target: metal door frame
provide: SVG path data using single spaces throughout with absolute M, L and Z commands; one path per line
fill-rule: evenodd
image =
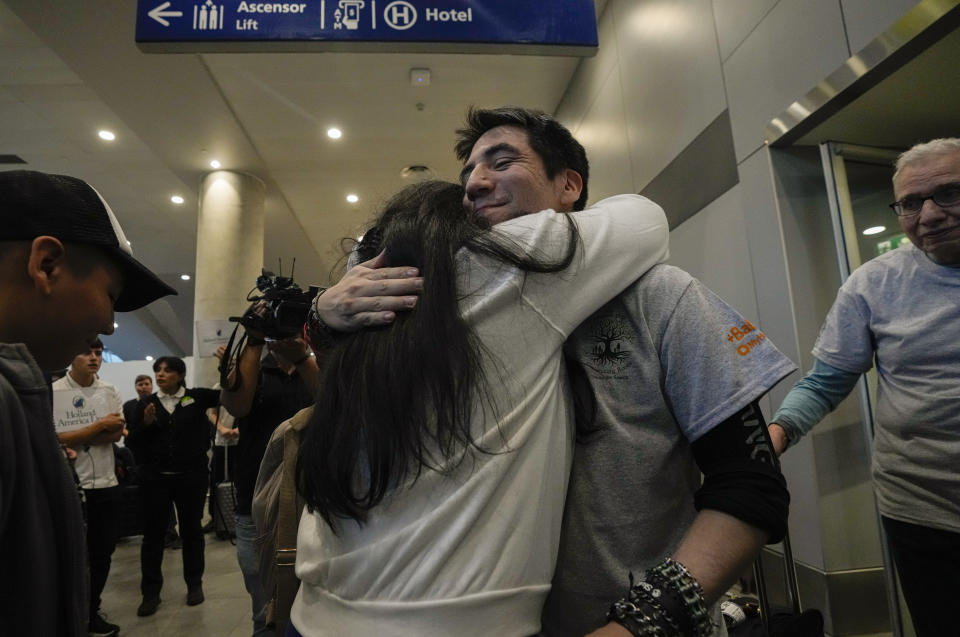
M 856 233 L 853 208 L 848 185 L 845 159 L 891 167 L 899 152 L 880 148 L 829 141 L 819 145 L 824 177 L 827 191 L 841 283 L 846 281 L 852 270 L 851 263 L 855 263 L 858 268 L 862 263 Z M 899 600 L 899 589 L 892 557 L 878 509 L 875 508 L 880 540 L 888 607 L 894 637 L 903 637 L 903 620 Z M 872 461 L 872 442 L 874 434 L 874 418 L 866 376 L 862 376 L 857 384 L 858 396 L 863 416 L 862 427 L 867 445 L 867 457 Z

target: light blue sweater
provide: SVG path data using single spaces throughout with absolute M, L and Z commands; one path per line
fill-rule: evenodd
M 786 433 L 791 446 L 801 437 L 806 434 L 844 399 L 852 391 L 861 374 L 841 370 L 815 358 L 813 368 L 799 381 L 794 386 L 785 398 L 771 421 L 780 425 Z

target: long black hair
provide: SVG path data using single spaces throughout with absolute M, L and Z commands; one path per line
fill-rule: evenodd
M 342 336 L 323 356 L 320 387 L 312 416 L 299 449 L 296 472 L 298 488 L 310 511 L 319 513 L 334 529 L 337 517 L 365 521 L 367 512 L 379 503 L 390 490 L 405 483 L 410 474 L 415 481 L 424 468 L 443 471 L 455 465 L 470 448 L 481 449 L 470 420 L 477 405 L 490 405 L 482 364 L 483 346 L 460 314 L 455 255 L 462 247 L 527 271 L 556 272 L 565 269 L 574 259 L 580 239 L 574 222 L 567 216 L 569 232 L 565 254 L 559 259 L 525 254 L 521 247 L 490 232 L 490 224 L 463 211 L 463 188 L 456 184 L 433 181 L 406 187 L 388 202 L 376 222 L 376 234 L 390 266 L 418 266 L 425 283 L 415 310 L 398 314 L 392 324 Z

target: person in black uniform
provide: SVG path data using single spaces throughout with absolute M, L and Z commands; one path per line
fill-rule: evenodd
M 141 400 L 148 399 L 153 393 L 153 380 L 150 376 L 142 374 L 135 377 L 135 390 L 138 397 L 127 401 L 123 405 L 124 420 L 129 423 L 134 421 L 137 407 Z M 173 504 L 171 502 L 168 524 L 164 544 L 165 548 L 181 549 L 181 542 L 176 528 L 177 522 Z M 132 464 L 139 462 L 139 450 L 130 446 L 129 439 L 124 439 L 124 446 L 133 456 Z
M 155 613 L 160 603 L 164 541 L 171 502 L 176 506 L 182 540 L 184 578 L 188 588 L 187 605 L 196 605 L 203 602 L 202 577 L 204 569 L 204 540 L 201 523 L 208 482 L 208 465 L 207 452 L 210 442 L 210 426 L 206 416 L 206 409 L 218 406 L 219 391 L 202 388 L 186 389 L 184 382 L 186 368 L 183 359 L 171 356 L 157 358 L 153 366 L 159 391 L 139 403 L 133 421 L 129 425 L 129 441 L 140 452 L 141 494 L 144 511 L 144 534 L 141 550 L 141 591 L 143 599 L 137 611 L 138 616 L 148 616 Z

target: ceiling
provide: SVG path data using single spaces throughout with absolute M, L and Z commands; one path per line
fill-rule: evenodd
M 578 63 L 578 58 L 518 55 L 338 53 L 202 54 L 145 54 L 134 45 L 135 1 L 125 0 L 0 0 L 0 154 L 20 156 L 27 165 L 0 165 L 0 169 L 24 168 L 77 175 L 93 184 L 113 206 L 137 257 L 180 292 L 134 313 L 118 315 L 118 330 L 104 339 L 107 348 L 127 360 L 168 353 L 187 355 L 192 351 L 193 286 L 179 275 L 194 275 L 198 185 L 215 157 L 225 169 L 253 173 L 267 184 L 264 263 L 270 265 L 296 257 L 298 283 L 326 283 L 341 256 L 340 239 L 356 235 L 381 200 L 404 184 L 400 170 L 412 164 L 427 165 L 437 178 L 455 179 L 459 170 L 452 152 L 453 134 L 469 105 L 490 106 L 514 103 L 554 112 Z M 412 87 L 408 76 L 413 67 L 429 67 L 433 80 L 428 87 Z M 330 140 L 324 132 L 332 125 L 344 130 L 342 139 Z M 99 129 L 113 130 L 117 139 L 107 143 L 96 136 Z M 355 205 L 345 201 L 349 191 L 361 197 Z M 170 202 L 175 193 L 186 199 L 182 206 Z M 607 2 L 595 0 L 598 16 Z
M 836 141 L 849 150 L 841 153 L 846 158 L 845 171 L 860 252 L 864 261 L 877 255 L 878 244 L 903 233 L 888 205 L 894 198 L 892 186 L 893 164 L 898 154 L 917 143 L 939 137 L 960 137 L 960 118 L 956 112 L 960 100 L 960 29 L 954 29 L 938 40 L 911 42 L 920 52 L 792 143 L 796 145 L 814 146 L 827 141 Z M 864 237 L 862 230 L 870 227 L 884 227 L 884 231 Z
M 956 114 L 960 100 L 960 29 L 955 29 L 925 49 L 857 98 L 818 125 L 793 143 L 797 145 L 814 145 L 827 140 L 897 149 L 906 149 L 918 142 L 944 136 L 960 136 L 960 117 Z

